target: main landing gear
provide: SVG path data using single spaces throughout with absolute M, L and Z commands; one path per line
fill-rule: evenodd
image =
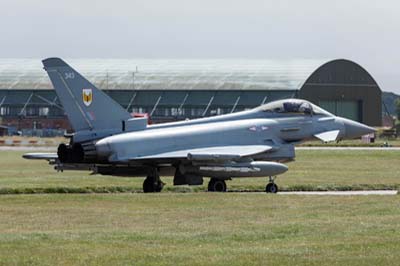
M 267 192 L 265 193 L 277 193 L 278 191 L 278 186 L 274 183 L 274 179 L 276 178 L 273 177 L 269 177 L 269 182 L 266 187 L 265 191 Z
M 208 184 L 208 191 L 213 192 L 226 192 L 227 187 L 225 181 L 220 179 L 215 178 L 211 178 Z
M 220 179 L 215 178 L 211 178 L 208 184 L 208 191 L 211 192 L 226 192 L 227 188 L 225 181 Z M 265 189 L 266 193 L 277 193 L 278 191 L 278 187 L 274 182 L 275 178 L 273 177 L 269 177 L 269 182 L 267 185 Z
M 143 191 L 144 193 L 148 193 L 161 192 L 165 184 L 161 180 L 157 169 L 155 169 L 151 171 L 150 172 L 145 180 L 144 179 L 143 186 Z M 227 188 L 227 186 L 225 180 L 216 178 L 211 178 L 208 184 L 208 191 L 211 192 L 226 192 Z M 265 189 L 266 193 L 277 193 L 278 191 L 278 187 L 274 182 L 275 178 L 271 176 L 270 178 L 269 176 L 269 183 L 267 184 Z
M 144 193 L 148 193 L 161 192 L 165 183 L 162 182 L 159 176 L 157 169 L 156 169 L 152 171 L 151 172 L 144 181 L 143 184 L 143 191 Z

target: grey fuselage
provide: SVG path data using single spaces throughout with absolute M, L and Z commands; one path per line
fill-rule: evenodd
M 258 111 L 238 113 L 234 116 L 230 115 L 197 120 L 151 126 L 145 130 L 126 133 L 105 138 L 96 144 L 99 155 L 112 161 L 127 162 L 131 158 L 147 157 L 156 154 L 161 154 L 177 150 L 187 150 L 199 148 L 238 145 L 268 145 L 274 147 L 271 151 L 256 155 L 251 159 L 260 160 L 289 161 L 295 157 L 294 144 L 312 138 L 316 134 L 335 129 L 343 130 L 344 125 L 333 117 L 328 117 L 320 115 L 298 115 L 292 116 L 274 115 L 268 119 L 268 113 Z

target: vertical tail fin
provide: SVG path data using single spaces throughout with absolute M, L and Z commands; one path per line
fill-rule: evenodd
M 130 114 L 117 103 L 87 80 L 71 67 L 62 60 L 58 58 L 49 58 L 42 61 L 45 69 L 47 72 L 72 126 L 75 131 L 90 130 L 121 128 L 122 122 L 130 118 Z

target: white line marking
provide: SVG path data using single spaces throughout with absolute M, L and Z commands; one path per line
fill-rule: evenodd
M 332 195 L 343 196 L 364 195 L 397 195 L 399 191 L 393 190 L 372 190 L 368 191 L 304 191 L 284 192 L 280 192 L 277 194 L 284 195 Z
M 30 146 L 0 146 L 0 151 L 52 151 L 57 152 L 57 147 L 51 146 Z
M 399 151 L 400 149 L 400 147 L 324 147 L 320 146 L 322 147 L 297 147 L 294 149 L 299 150 L 363 150 L 374 151 L 372 150 L 381 151 Z

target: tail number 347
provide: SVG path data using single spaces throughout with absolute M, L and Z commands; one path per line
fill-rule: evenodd
M 75 78 L 75 74 L 72 72 L 66 72 L 65 75 L 65 79 L 74 79 Z

